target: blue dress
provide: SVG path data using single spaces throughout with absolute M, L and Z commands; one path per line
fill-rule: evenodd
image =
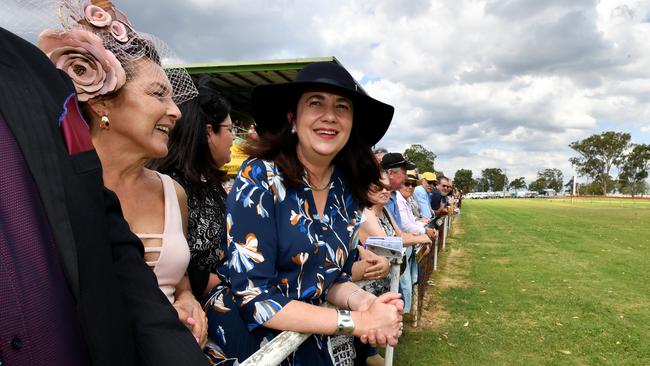
M 318 216 L 311 190 L 305 178 L 299 188 L 286 188 L 283 183 L 283 177 L 274 163 L 258 159 L 248 159 L 242 166 L 228 197 L 227 225 L 229 273 L 233 293 L 243 319 L 253 336 L 263 345 L 280 332 L 265 328 L 262 324 L 271 318 L 291 300 L 298 300 L 317 305 L 324 303 L 329 288 L 335 283 L 350 281 L 351 269 L 357 255 L 358 229 L 363 219 L 357 202 L 346 188 L 346 180 L 338 170 L 334 169 L 322 220 Z M 282 365 L 332 365 L 328 336 L 312 335 L 294 354 L 284 361 Z M 226 339 L 238 336 L 233 334 L 226 334 Z

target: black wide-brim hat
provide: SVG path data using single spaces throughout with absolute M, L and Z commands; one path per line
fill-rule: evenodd
M 289 123 L 287 119 L 287 112 L 295 109 L 299 98 L 305 91 L 321 89 L 339 93 L 352 101 L 353 105 L 353 128 L 360 131 L 359 136 L 371 146 L 379 142 L 389 128 L 394 112 L 394 108 L 369 96 L 358 89 L 355 80 L 342 66 L 333 62 L 317 62 L 304 67 L 296 76 L 295 80 L 289 83 L 260 85 L 254 88 L 251 95 L 252 107 L 252 113 L 256 123 L 256 129 L 259 134 L 266 132 L 276 132 Z

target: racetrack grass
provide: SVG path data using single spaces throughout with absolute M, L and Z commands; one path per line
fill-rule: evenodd
M 434 317 L 434 326 L 427 328 L 425 323 L 418 328 L 407 328 L 397 348 L 394 365 L 650 365 L 650 201 L 593 200 L 496 199 L 492 200 L 465 200 L 461 216 L 454 225 L 447 250 L 441 257 L 441 267 L 433 277 L 434 286 L 428 286 L 431 295 L 424 318 Z

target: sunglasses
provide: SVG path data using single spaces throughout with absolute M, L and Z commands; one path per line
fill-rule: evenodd
M 427 181 L 428 184 L 432 185 L 436 183 L 436 181 Z
M 453 186 L 447 185 L 440 185 L 444 188 L 450 188 Z
M 384 190 L 389 191 L 391 191 L 391 187 L 382 183 L 377 184 L 379 185 L 373 185 L 371 188 L 372 191 L 376 192 L 380 192 Z
M 409 187 L 415 187 L 417 186 L 417 182 L 406 182 L 405 181 L 404 186 Z

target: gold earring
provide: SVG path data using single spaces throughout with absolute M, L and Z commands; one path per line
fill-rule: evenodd
M 101 121 L 99 126 L 100 128 L 108 131 L 109 129 L 110 131 L 110 122 L 108 116 L 105 115 L 101 117 Z

